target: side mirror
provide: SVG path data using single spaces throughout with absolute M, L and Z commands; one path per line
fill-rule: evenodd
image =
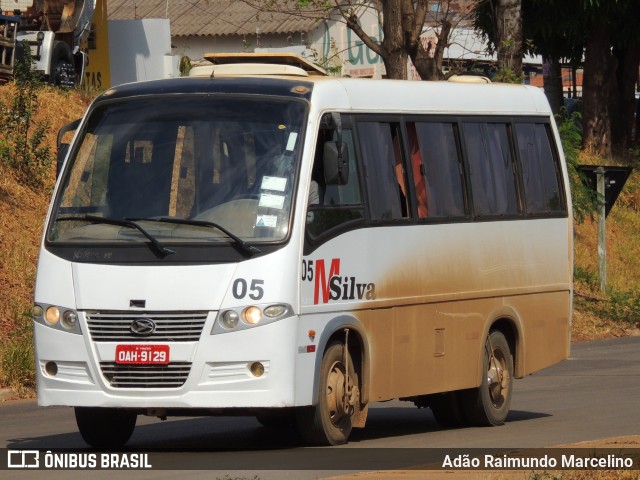
M 62 139 L 65 133 L 76 130 L 80 124 L 81 120 L 82 119 L 78 119 L 60 128 L 58 132 L 57 139 L 57 154 L 56 173 L 56 177 L 58 177 L 62 168 L 63 164 L 68 152 L 70 147 L 70 143 L 63 143 Z
M 324 143 L 323 162 L 324 177 L 326 185 L 344 185 L 348 183 L 349 173 L 349 154 L 346 142 L 329 141 Z

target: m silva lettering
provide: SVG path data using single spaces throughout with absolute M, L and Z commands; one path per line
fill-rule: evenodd
M 315 261 L 315 265 L 314 304 L 327 303 L 331 301 L 370 300 L 376 299 L 376 288 L 374 283 L 359 282 L 356 276 L 340 275 L 340 258 L 335 258 L 331 260 L 328 273 L 324 259 L 319 259 Z

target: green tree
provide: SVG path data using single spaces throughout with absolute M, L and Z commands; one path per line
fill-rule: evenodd
M 0 106 L 0 129 L 3 138 L 0 139 L 0 161 L 15 171 L 20 182 L 31 187 L 39 187 L 44 184 L 51 164 L 50 148 L 46 143 L 46 138 L 49 128 L 47 123 L 36 121 L 35 116 L 38 110 L 38 92 L 43 86 L 39 73 L 34 70 L 30 47 L 25 42 L 24 49 L 25 55 L 21 58 L 17 59 L 14 65 L 14 73 L 15 93 L 7 103 Z
M 484 37 L 489 41 L 490 49 L 497 54 L 497 71 L 496 80 L 511 83 L 522 83 L 523 36 L 522 15 L 522 7 L 521 0 L 479 0 L 474 13 L 476 27 L 480 30 Z
M 384 0 L 365 2 L 358 0 L 268 0 L 264 1 L 252 0 L 241 0 L 261 12 L 281 12 L 302 16 L 337 13 L 345 23 L 369 49 L 380 56 L 385 66 L 387 78 L 407 79 L 407 59 L 411 59 L 418 73 L 423 80 L 439 80 L 445 77 L 442 66 L 444 50 L 447 46 L 450 32 L 464 16 L 464 12 L 454 11 L 451 4 L 458 3 L 451 0 L 439 0 L 438 5 L 439 13 L 435 30 L 437 41 L 424 44 L 421 38 L 428 12 L 428 0 Z M 365 32 L 360 23 L 361 15 L 368 9 L 374 9 L 382 27 L 383 39 L 375 40 Z
M 583 0 L 582 5 L 583 26 L 585 34 L 583 101 L 584 144 L 588 149 L 597 154 L 608 157 L 613 153 L 624 155 L 631 144 L 631 132 L 635 102 L 634 94 L 640 62 L 640 30 L 637 25 L 640 14 L 640 2 L 636 0 Z
M 532 40 L 529 51 L 543 56 L 552 66 L 553 75 L 546 87 L 552 106 L 557 110 L 560 104 L 560 62 L 568 62 L 575 68 L 584 54 L 583 97 L 583 110 L 584 146 L 595 153 L 607 157 L 614 153 L 624 156 L 632 143 L 632 130 L 635 101 L 635 90 L 640 62 L 640 30 L 637 25 L 640 14 L 640 0 L 530 0 L 523 4 L 523 29 L 525 37 Z M 496 47 L 498 39 L 491 21 L 491 5 L 500 0 L 487 0 L 480 3 L 476 13 L 476 26 Z
M 582 0 L 531 0 L 523 3 L 522 7 L 523 23 L 523 35 L 527 40 L 524 51 L 532 55 L 540 55 L 548 67 L 545 71 L 544 82 L 544 89 L 554 114 L 560 113 L 563 106 L 563 94 L 562 65 L 568 63 L 572 68 L 574 74 L 582 63 L 585 35 L 584 36 L 583 20 L 579 17 Z

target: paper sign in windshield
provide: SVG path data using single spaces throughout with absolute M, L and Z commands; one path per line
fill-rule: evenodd
M 282 209 L 284 205 L 285 196 L 265 193 L 260 194 L 259 207 L 278 209 Z
M 264 176 L 262 180 L 261 190 L 268 190 L 284 192 L 285 190 L 287 179 L 282 177 Z
M 293 132 L 291 132 L 289 136 L 286 148 L 287 151 L 291 152 L 294 150 L 298 134 L 299 133 Z
M 274 215 L 258 215 L 257 218 L 256 222 L 256 226 L 260 227 L 275 228 L 277 227 L 277 219 L 278 217 Z

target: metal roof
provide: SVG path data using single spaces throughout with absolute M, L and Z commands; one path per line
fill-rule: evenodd
M 300 13 L 284 13 L 260 11 L 241 0 L 108 0 L 108 20 L 115 20 L 169 18 L 172 36 L 211 36 L 260 34 L 306 32 L 314 29 L 327 13 L 316 10 L 296 10 Z M 290 1 L 291 11 L 296 11 L 295 2 Z

